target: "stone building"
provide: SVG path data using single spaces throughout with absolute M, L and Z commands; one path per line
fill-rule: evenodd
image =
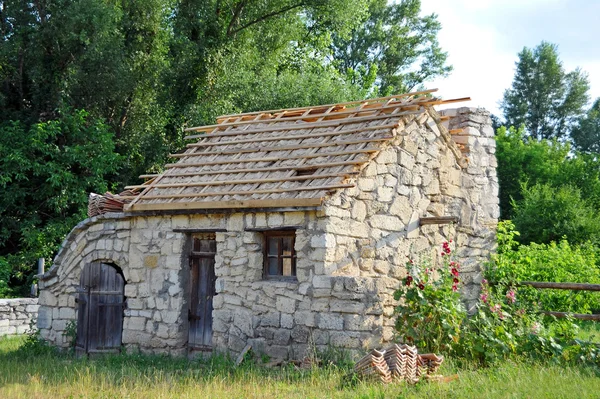
M 394 338 L 393 293 L 405 276 L 407 259 L 436 258 L 442 241 L 453 240 L 462 268 L 462 294 L 467 305 L 476 301 L 482 263 L 494 246 L 498 207 L 495 144 L 488 111 L 466 107 L 439 113 L 432 107 L 445 102 L 428 95 L 430 91 L 350 103 L 222 116 L 216 125 L 189 129 L 193 143 L 158 175 L 144 175 L 148 182 L 129 188 L 140 192 L 120 199 L 130 201 L 121 212 L 107 213 L 89 218 L 75 227 L 65 240 L 52 268 L 40 278 L 38 326 L 43 337 L 57 346 L 68 346 L 65 330 L 77 325 L 77 348 L 82 352 L 118 351 L 122 346 L 144 352 L 182 355 L 196 351 L 226 350 L 237 354 L 247 345 L 274 358 L 302 358 L 309 347 L 324 348 L 330 345 L 355 350 L 378 346 Z

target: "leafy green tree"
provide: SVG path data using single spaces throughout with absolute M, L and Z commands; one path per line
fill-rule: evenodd
M 595 154 L 600 154 L 600 98 L 598 98 L 586 114 L 573 129 L 572 136 L 575 148 L 581 152 Z
M 555 140 L 546 140 L 538 141 L 531 137 L 526 137 L 523 127 L 519 129 L 502 127 L 497 130 L 496 140 L 497 146 L 496 154 L 498 161 L 497 171 L 500 185 L 500 202 L 501 218 L 510 219 L 514 216 L 513 203 L 518 203 L 524 199 L 523 184 L 532 187 L 538 184 L 547 184 L 556 188 L 569 184 L 580 190 L 581 195 L 590 206 L 596 209 L 600 209 L 600 161 L 594 157 L 572 152 L 571 148 L 568 144 L 559 142 Z
M 403 0 L 397 3 L 384 0 L 372 0 L 369 5 L 368 18 L 353 30 L 351 36 L 335 35 L 333 43 L 333 59 L 340 72 L 348 75 L 352 82 L 377 94 L 384 95 L 409 91 L 431 79 L 440 76 L 445 76 L 452 70 L 446 63 L 447 53 L 442 51 L 437 40 L 437 34 L 441 28 L 435 14 L 424 16 L 420 15 L 421 0 Z
M 123 0 L 60 0 L 25 2 L 18 0 L 0 0 L 0 127 L 18 150 L 32 145 L 31 132 L 42 130 L 50 135 L 38 151 L 43 155 L 35 167 L 51 161 L 46 153 L 55 147 L 72 148 L 55 130 L 65 128 L 84 111 L 86 122 L 74 123 L 72 131 L 102 130 L 114 147 L 99 146 L 99 154 L 119 153 L 109 168 L 99 164 L 94 184 L 82 184 L 89 178 L 77 158 L 61 157 L 60 167 L 81 184 L 57 193 L 36 179 L 38 175 L 24 167 L 18 162 L 2 162 L 0 182 L 7 189 L 0 194 L 0 211 L 7 221 L 0 233 L 0 280 L 6 281 L 2 274 L 8 264 L 12 282 L 23 283 L 32 258 L 51 255 L 60 239 L 83 213 L 86 190 L 103 191 L 109 178 L 116 188 L 135 182 L 139 173 L 160 170 L 168 154 L 183 148 L 183 126 L 215 123 L 215 117 L 221 114 L 360 99 L 372 94 L 374 81 L 385 82 L 386 90 L 401 91 L 436 73 L 445 72 L 445 54 L 441 53 L 435 39 L 439 26 L 434 16 L 418 18 L 419 2 L 407 1 L 388 7 L 380 0 L 284 0 L 262 1 L 234 0 L 151 0 L 134 2 Z M 335 40 L 351 40 L 365 20 L 374 25 L 381 18 L 382 31 L 369 39 L 371 48 L 386 47 L 385 54 L 363 62 L 371 68 L 360 83 L 353 72 L 339 66 L 335 58 Z M 60 198 L 66 204 L 50 208 L 18 207 L 18 202 L 52 204 Z M 85 148 L 95 142 L 93 137 L 77 136 L 73 146 Z M 30 180 L 42 187 L 32 199 L 27 192 Z M 58 169 L 48 168 L 48 183 L 59 178 Z M 424 70 L 421 77 L 416 73 L 420 67 Z
M 65 110 L 59 113 L 58 119 L 26 126 L 20 121 L 4 122 L 0 126 L 0 207 L 0 280 L 5 280 L 6 274 L 10 274 L 10 285 L 15 293 L 26 293 L 26 284 L 31 277 L 37 257 L 50 259 L 63 238 L 76 223 L 85 217 L 89 192 L 103 192 L 107 189 L 106 180 L 115 174 L 122 159 L 114 151 L 113 135 L 106 124 L 89 116 L 86 112 Z
M 588 100 L 589 85 L 587 75 L 579 69 L 566 73 L 559 58 L 557 46 L 544 41 L 533 50 L 526 47 L 518 54 L 519 59 L 516 64 L 516 69 L 511 89 L 505 91 L 501 106 L 507 126 L 516 126 L 525 125 L 527 134 L 537 139 L 549 139 L 553 138 L 564 139 L 568 138 L 571 127 L 583 113 Z
M 600 214 L 590 203 L 583 198 L 579 189 L 573 185 L 567 184 L 557 187 L 546 184 L 537 184 L 531 187 L 523 186 L 523 201 L 513 202 L 514 212 L 513 221 L 517 230 L 521 233 L 519 241 L 525 244 L 534 243 L 545 243 L 556 242 L 565 238 L 572 244 L 580 244 L 590 241 L 600 244 Z

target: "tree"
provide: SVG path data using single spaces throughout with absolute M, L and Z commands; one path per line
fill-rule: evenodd
M 568 184 L 558 187 L 554 187 L 548 184 L 537 184 L 531 187 L 523 186 L 523 200 L 514 203 L 514 215 L 513 220 L 516 230 L 520 232 L 519 241 L 526 245 L 534 242 L 540 244 L 560 241 L 564 237 L 572 244 L 582 244 L 589 241 L 600 245 L 600 214 L 590 203 L 583 198 L 579 189 L 575 186 Z
M 435 38 L 440 27 L 434 16 L 418 17 L 420 2 L 413 0 L 389 7 L 383 0 L 284 0 L 262 1 L 234 0 L 151 0 L 134 2 L 126 0 L 64 0 L 42 1 L 0 0 L 0 128 L 2 133 L 0 155 L 8 158 L 0 161 L 0 214 L 7 219 L 0 227 L 0 281 L 4 281 L 8 264 L 12 282 L 23 283 L 26 273 L 18 276 L 13 270 L 23 270 L 38 255 L 49 259 L 63 236 L 83 216 L 87 190 L 103 191 L 111 180 L 113 190 L 136 181 L 139 173 L 160 171 L 169 154 L 184 147 L 184 126 L 214 123 L 218 115 L 263 109 L 357 100 L 372 94 L 375 79 L 389 91 L 403 91 L 448 68 Z M 339 66 L 334 53 L 334 40 L 353 42 L 352 36 L 366 20 L 378 29 L 365 29 L 370 45 L 363 52 L 386 47 L 383 53 L 360 62 L 372 70 L 361 78 L 366 84 L 359 83 L 354 72 Z M 87 169 L 79 166 L 105 154 L 115 155 L 111 168 L 104 164 L 98 164 L 93 185 L 88 183 Z M 60 153 L 58 166 L 53 164 L 55 148 L 84 153 L 92 159 L 83 161 Z M 20 156 L 28 146 L 37 148 L 39 159 L 27 166 Z M 61 131 L 68 125 L 80 133 L 72 146 Z M 88 145 L 96 144 L 91 125 L 106 139 L 95 154 Z M 68 178 L 65 191 L 53 191 L 52 183 L 63 177 Z M 43 143 L 32 143 L 33 132 L 46 131 Z M 43 207 L 60 199 L 61 205 L 48 209 Z M 19 207 L 19 201 L 43 206 Z M 8 138 L 14 143 L 15 154 L 11 154 Z M 41 189 L 34 191 L 28 182 L 35 182 Z M 58 169 L 70 172 L 64 176 Z
M 334 63 L 342 74 L 347 74 L 353 83 L 376 94 L 385 95 L 392 93 L 408 92 L 428 80 L 438 76 L 445 76 L 453 69 L 446 64 L 447 54 L 440 49 L 437 39 L 437 34 L 441 28 L 435 14 L 424 16 L 420 15 L 421 0 L 403 0 L 397 3 L 380 0 L 371 0 L 369 7 L 368 18 L 353 30 L 350 36 L 335 35 L 332 47 Z
M 77 222 L 86 216 L 88 192 L 103 192 L 107 190 L 106 181 L 115 175 L 122 158 L 114 152 L 113 136 L 107 125 L 83 111 L 67 110 L 58 112 L 58 119 L 34 124 L 28 127 L 20 121 L 4 122 L 0 126 L 0 206 L 0 280 L 4 281 L 9 274 L 13 293 L 23 295 L 33 273 L 36 258 L 43 257 L 50 259 L 64 237 Z
M 587 75 L 579 69 L 566 73 L 558 56 L 557 45 L 543 42 L 532 50 L 526 47 L 518 54 L 519 59 L 516 64 L 516 70 L 511 88 L 505 91 L 503 100 L 501 104 L 507 126 L 516 126 L 525 125 L 527 134 L 537 139 L 546 139 L 555 138 L 564 140 L 569 137 L 570 130 L 576 120 L 583 115 L 585 106 L 588 101 L 589 85 Z
M 576 149 L 584 153 L 593 154 L 600 154 L 600 98 L 598 98 L 586 114 L 573 129 L 572 134 L 572 138 Z
M 592 156 L 588 156 L 573 151 L 568 143 L 562 143 L 555 140 L 543 140 L 539 141 L 531 137 L 526 137 L 523 128 L 519 129 L 502 127 L 497 130 L 496 139 L 497 149 L 496 154 L 498 162 L 497 172 L 500 186 L 500 202 L 501 218 L 510 220 L 514 215 L 513 205 L 521 202 L 524 198 L 523 184 L 530 188 L 540 184 L 547 184 L 556 189 L 568 184 L 577 188 L 588 205 L 596 209 L 600 209 L 600 161 Z

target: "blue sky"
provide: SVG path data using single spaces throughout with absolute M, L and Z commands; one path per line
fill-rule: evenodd
M 558 45 L 559 54 L 566 72 L 579 67 L 589 75 L 591 100 L 600 97 L 600 0 L 422 0 L 422 13 L 427 14 L 436 13 L 443 27 L 438 36 L 441 46 L 449 55 L 449 63 L 455 67 L 450 76 L 427 83 L 427 87 L 440 89 L 439 95 L 445 98 L 471 97 L 472 101 L 463 105 L 481 106 L 499 115 L 498 104 L 505 89 L 510 87 L 518 52 L 525 47 L 533 48 L 543 40 Z

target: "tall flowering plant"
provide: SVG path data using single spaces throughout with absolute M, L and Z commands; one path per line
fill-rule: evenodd
M 443 243 L 441 251 L 441 262 L 434 266 L 427 264 L 419 265 L 410 260 L 406 264 L 408 275 L 404 278 L 402 286 L 395 293 L 395 299 L 401 302 L 396 308 L 396 330 L 401 341 L 414 344 L 423 349 L 428 351 L 449 353 L 459 343 L 461 326 L 466 317 L 466 312 L 460 298 L 459 288 L 461 283 L 459 270 L 460 264 L 452 259 L 451 241 Z

